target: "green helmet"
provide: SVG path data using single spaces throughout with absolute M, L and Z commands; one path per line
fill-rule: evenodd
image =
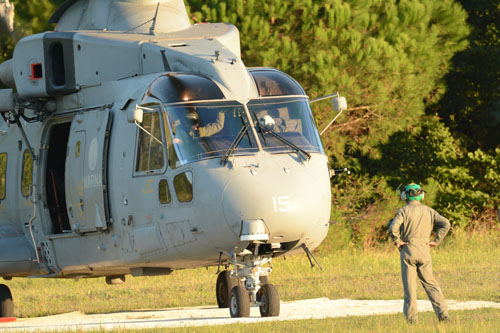
M 424 191 L 420 185 L 413 183 L 412 183 L 405 186 L 404 192 L 401 193 L 404 195 L 404 200 L 409 201 L 416 200 L 421 201 L 424 197 Z

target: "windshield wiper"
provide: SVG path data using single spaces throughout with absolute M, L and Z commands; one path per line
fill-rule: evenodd
M 230 155 L 231 155 L 238 146 L 243 138 L 248 133 L 249 125 L 245 124 L 241 129 L 240 131 L 229 147 L 224 155 L 220 160 L 220 164 L 224 166 L 226 165 Z
M 283 143 L 287 145 L 292 148 L 295 152 L 299 153 L 299 152 L 306 156 L 308 161 L 309 160 L 311 159 L 311 155 L 307 152 L 296 145 L 277 133 L 275 131 L 268 127 L 257 122 L 262 134 L 269 134 Z

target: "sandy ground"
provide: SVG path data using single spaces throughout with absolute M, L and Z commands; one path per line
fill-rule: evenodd
M 246 323 L 252 323 L 273 320 L 279 321 L 305 319 L 317 319 L 331 317 L 360 316 L 397 313 L 402 311 L 402 300 L 354 300 L 346 299 L 330 300 L 326 298 L 322 298 L 281 303 L 281 312 L 278 318 L 261 318 L 258 307 L 251 308 L 251 318 L 230 318 L 229 309 L 222 309 L 212 306 L 185 308 L 177 308 L 158 310 L 142 310 L 104 314 L 87 315 L 79 312 L 75 312 L 46 317 L 22 319 L 9 323 L 0 323 L 0 332 L 11 332 L 20 331 L 29 332 L 78 330 L 79 331 L 104 329 L 109 330 L 121 328 L 132 329 L 140 329 L 232 324 L 237 322 Z M 448 300 L 449 310 L 461 310 L 487 307 L 500 309 L 500 303 L 477 301 L 470 301 L 464 302 Z M 430 302 L 426 300 L 418 300 L 419 311 L 433 311 Z

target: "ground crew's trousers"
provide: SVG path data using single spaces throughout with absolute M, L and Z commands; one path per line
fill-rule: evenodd
M 421 254 L 418 259 L 413 259 L 405 249 L 409 246 L 405 246 L 401 252 L 401 268 L 404 291 L 404 306 L 403 311 L 407 320 L 411 322 L 416 321 L 418 317 L 417 304 L 417 274 L 426 292 L 434 310 L 439 319 L 444 319 L 448 317 L 448 308 L 440 287 L 432 272 L 432 262 L 430 258 L 430 253 L 427 255 L 418 250 Z

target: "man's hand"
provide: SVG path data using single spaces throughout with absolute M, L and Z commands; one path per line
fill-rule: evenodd
M 437 246 L 438 244 L 435 242 L 429 242 L 430 249 L 431 248 L 433 248 Z
M 404 246 L 409 244 L 407 243 L 409 242 L 404 242 L 400 241 L 397 245 L 398 250 L 401 251 Z

